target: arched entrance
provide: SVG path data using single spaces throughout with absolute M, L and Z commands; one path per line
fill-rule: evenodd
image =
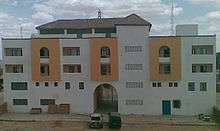
M 118 97 L 116 89 L 111 85 L 106 83 L 104 84 L 102 84 L 97 87 L 96 88 L 94 92 L 94 112 L 104 113 L 113 112 L 118 112 Z

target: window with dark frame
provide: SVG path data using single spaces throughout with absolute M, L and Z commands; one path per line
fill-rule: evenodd
M 13 99 L 13 105 L 28 105 L 28 100 L 26 99 Z
M 84 89 L 84 82 L 79 82 L 79 89 Z
M 171 82 L 169 82 L 169 87 L 173 87 L 173 83 Z
M 101 64 L 101 75 L 111 75 L 111 65 L 109 64 Z
M 170 57 L 170 48 L 167 46 L 162 46 L 161 48 L 160 46 L 159 53 L 159 57 Z
M 11 90 L 28 90 L 28 86 L 27 82 L 12 82 L 11 85 Z
M 178 83 L 176 82 L 174 82 L 174 87 L 178 87 Z
M 55 105 L 55 99 L 40 99 L 40 105 Z
M 158 81 L 157 86 L 160 87 L 162 86 L 160 81 L 159 83 Z
M 100 51 L 101 57 L 102 58 L 110 58 L 110 54 L 111 55 L 109 47 L 102 47 Z
M 79 56 L 80 54 L 80 47 L 63 47 L 63 56 Z
M 173 100 L 173 108 L 179 109 L 180 107 L 181 109 L 181 101 L 179 100 Z
M 49 82 L 45 82 L 45 87 L 48 87 L 49 86 Z
M 35 82 L 35 86 L 39 86 L 39 82 Z
M 40 66 L 40 70 L 41 76 L 49 76 L 49 64 L 41 64 Z
M 64 64 L 63 67 L 63 72 L 66 73 L 81 73 L 81 64 Z
M 160 63 L 159 66 L 159 73 L 162 74 L 170 74 L 171 70 L 170 65 L 169 63 Z
M 66 90 L 70 89 L 70 82 L 65 82 L 65 88 Z
M 54 87 L 57 87 L 58 86 L 58 82 L 54 82 Z
M 207 83 L 205 82 L 200 82 L 200 91 L 207 91 Z
M 195 91 L 195 82 L 189 82 L 188 85 L 188 91 Z

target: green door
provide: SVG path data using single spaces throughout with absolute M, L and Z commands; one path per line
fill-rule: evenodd
M 162 114 L 165 115 L 171 115 L 171 101 L 167 100 L 163 100 L 162 103 Z

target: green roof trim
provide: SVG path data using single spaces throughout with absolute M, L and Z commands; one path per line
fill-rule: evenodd
M 40 29 L 40 34 L 64 34 L 64 29 Z
M 116 28 L 96 28 L 95 31 L 95 33 L 116 33 Z
M 91 34 L 92 33 L 92 29 L 67 29 L 67 34 Z

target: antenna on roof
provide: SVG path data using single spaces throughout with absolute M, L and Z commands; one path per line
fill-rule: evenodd
M 98 9 L 98 18 L 101 19 L 102 17 L 102 13 L 100 9 Z
M 20 27 L 20 37 L 23 38 L 23 34 L 21 33 L 23 33 L 22 30 L 22 25 L 20 24 L 19 23 Z
M 174 34 L 174 0 L 171 0 L 172 3 L 170 17 L 170 27 L 171 25 L 170 30 L 170 36 L 173 36 Z

